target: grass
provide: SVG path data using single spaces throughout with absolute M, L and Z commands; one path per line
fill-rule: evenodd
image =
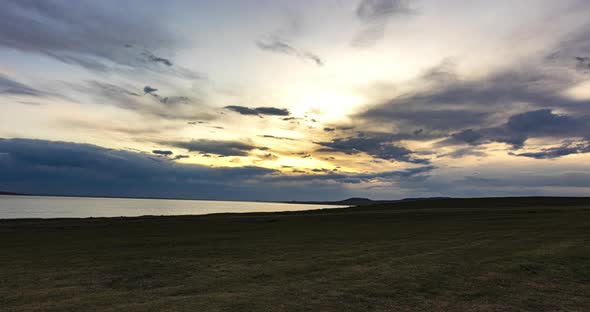
M 584 200 L 561 207 L 550 200 L 548 205 L 541 200 L 530 205 L 498 201 L 485 199 L 463 202 L 436 200 L 426 202 L 313 212 L 134 218 L 40 220 L 0 220 L 0 311 L 590 311 L 590 200 Z

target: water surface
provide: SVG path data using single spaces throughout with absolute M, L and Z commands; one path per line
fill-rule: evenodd
M 75 218 L 98 217 L 118 217 L 122 216 L 129 217 L 149 215 L 198 215 L 218 213 L 273 212 L 280 211 L 296 211 L 327 208 L 336 208 L 336 206 L 257 202 L 222 201 L 190 200 L 148 199 L 108 198 L 42 196 L 24 196 L 0 195 L 0 219 L 33 218 Z

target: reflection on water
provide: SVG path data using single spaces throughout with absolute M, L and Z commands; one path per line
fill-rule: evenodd
M 196 215 L 230 212 L 234 213 L 257 212 L 294 211 L 327 208 L 336 208 L 335 206 L 307 205 L 279 203 L 246 202 L 226 201 L 186 200 L 151 199 L 94 198 L 84 197 L 56 197 L 34 196 L 6 196 L 0 195 L 0 219 L 31 218 L 68 218 L 133 216 L 154 215 Z

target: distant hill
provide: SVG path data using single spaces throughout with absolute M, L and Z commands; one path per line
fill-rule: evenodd
M 590 208 L 590 197 L 511 197 L 467 198 L 435 198 L 413 199 L 408 199 L 391 202 L 381 203 L 377 203 L 369 206 L 365 205 L 355 208 L 349 209 L 407 209 L 426 208 L 430 209 L 435 208 L 504 208 L 527 207 L 577 207 L 584 206 Z
M 396 203 L 408 201 L 420 201 L 433 200 L 448 199 L 451 197 L 439 197 L 417 198 L 406 198 L 399 200 L 373 200 L 366 198 L 353 197 L 344 200 L 336 201 L 292 201 L 287 203 L 302 204 L 309 204 L 328 205 L 351 206 L 363 206 L 381 204 Z
M 0 195 L 26 195 L 24 194 L 16 193 L 14 192 L 0 191 Z
M 375 209 L 383 208 L 387 209 L 394 208 L 474 208 L 478 207 L 482 208 L 487 207 L 519 207 L 568 206 L 590 206 L 590 197 L 553 197 L 534 196 L 530 197 L 506 197 L 472 198 L 435 197 L 425 198 L 406 198 L 399 200 L 373 200 L 366 198 L 351 198 L 339 201 L 312 201 L 302 202 L 292 201 L 288 203 L 301 204 L 333 205 L 344 206 L 370 206 Z
M 372 200 L 368 198 L 349 198 L 344 200 L 338 201 L 291 201 L 287 203 L 300 204 L 310 204 L 327 205 L 350 206 L 362 206 L 378 204 L 390 203 L 397 202 L 397 200 Z

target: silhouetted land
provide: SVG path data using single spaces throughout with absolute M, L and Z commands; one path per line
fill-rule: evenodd
M 253 214 L 229 214 L 202 216 L 41 220 L 0 220 L 0 311 L 380 311 L 589 311 L 590 300 L 590 200 L 581 198 L 500 198 L 496 199 L 441 199 L 409 201 L 353 208 L 291 213 Z
M 12 192 L 2 191 L 0 191 L 0 195 L 24 195 L 24 194 Z

